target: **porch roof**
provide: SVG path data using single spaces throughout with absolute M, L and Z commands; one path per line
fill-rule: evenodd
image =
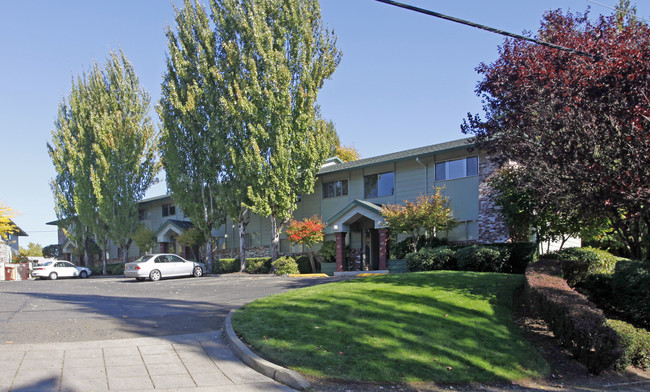
M 381 206 L 377 204 L 363 200 L 355 199 L 348 205 L 326 221 L 329 227 L 333 232 L 340 231 L 343 225 L 347 225 L 349 221 L 357 215 L 364 216 L 374 221 L 376 227 L 383 227 L 381 221 L 382 217 L 381 212 Z M 334 229 L 334 225 L 341 225 L 340 229 Z
M 195 226 L 189 221 L 186 221 L 169 219 L 162 224 L 155 234 L 155 236 L 158 240 L 158 242 L 164 242 L 162 238 L 166 232 L 170 230 L 174 231 L 178 235 Z

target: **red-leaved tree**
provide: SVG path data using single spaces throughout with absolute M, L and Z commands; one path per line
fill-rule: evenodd
M 530 182 L 525 185 L 535 190 L 543 189 L 545 198 L 572 199 L 585 220 L 604 216 L 608 218 L 635 258 L 650 253 L 648 230 L 650 221 L 650 27 L 629 17 L 626 21 L 620 13 L 592 21 L 585 15 L 566 14 L 558 10 L 545 13 L 537 35 L 540 39 L 591 54 L 589 57 L 557 50 L 519 40 L 507 39 L 500 49 L 500 57 L 492 64 L 481 64 L 476 70 L 485 77 L 477 86 L 477 94 L 484 99 L 485 120 L 476 115 L 469 115 L 463 126 L 463 132 L 473 133 L 479 146 L 489 150 L 502 159 L 516 161 L 529 172 Z
M 292 219 L 285 230 L 288 240 L 293 244 L 300 244 L 306 246 L 312 270 L 314 273 L 316 271 L 314 259 L 311 249 L 312 246 L 323 241 L 323 230 L 327 225 L 322 222 L 321 218 L 315 215 L 315 216 L 298 221 Z

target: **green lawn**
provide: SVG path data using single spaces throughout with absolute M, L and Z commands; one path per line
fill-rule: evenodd
M 448 271 L 437 271 L 364 278 L 301 289 L 255 301 L 235 313 L 233 323 L 235 330 L 263 356 L 277 363 L 314 377 L 381 382 L 455 382 L 515 380 L 540 376 L 548 372 L 548 365 L 520 335 L 511 321 L 511 306 L 514 290 L 524 283 L 524 276 L 518 275 Z

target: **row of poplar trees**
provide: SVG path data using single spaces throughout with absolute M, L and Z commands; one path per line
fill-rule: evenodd
M 112 52 L 104 69 L 95 64 L 90 72 L 79 77 L 73 84 L 69 100 L 63 100 L 48 149 L 58 174 L 52 181 L 58 219 L 66 223 L 68 237 L 85 249 L 92 238 L 102 250 L 103 269 L 106 274 L 106 249 L 109 239 L 122 248 L 125 260 L 133 233 L 138 227 L 138 204 L 162 167 L 166 170 L 167 185 L 176 202 L 206 239 L 208 269 L 212 267 L 211 232 L 230 218 L 239 225 L 241 268 L 245 269 L 244 235 L 252 212 L 270 218 L 272 235 L 271 255 L 275 260 L 279 252 L 279 235 L 295 208 L 299 195 L 312 192 L 320 165 L 338 139 L 331 126 L 320 117 L 317 93 L 339 64 L 341 53 L 336 47 L 336 37 L 322 25 L 318 0 L 210 0 L 209 11 L 196 0 L 185 0 L 183 9 L 175 9 L 175 28 L 167 27 L 168 52 L 160 102 L 156 108 L 161 121 L 161 130 L 157 133 L 147 113 L 151 99 L 140 87 L 132 67 L 122 52 Z

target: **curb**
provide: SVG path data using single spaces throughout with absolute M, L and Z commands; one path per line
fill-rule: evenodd
M 306 390 L 312 385 L 302 376 L 296 372 L 282 367 L 263 359 L 251 351 L 237 336 L 232 326 L 232 315 L 235 310 L 229 310 L 224 327 L 226 339 L 235 355 L 246 364 L 253 369 L 266 376 L 276 381 L 298 390 Z

